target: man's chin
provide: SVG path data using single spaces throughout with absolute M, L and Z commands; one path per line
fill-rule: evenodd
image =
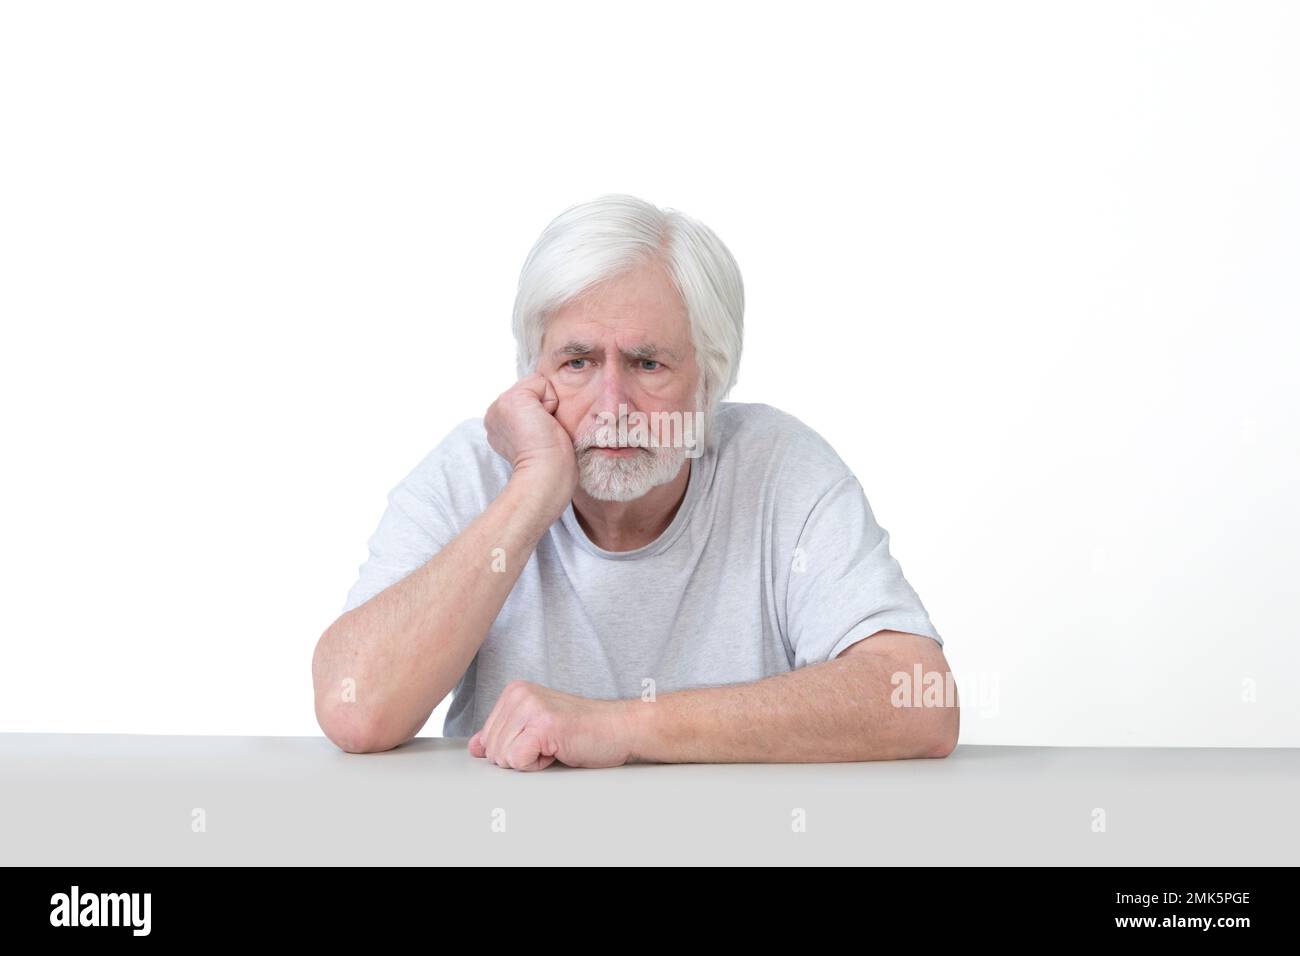
M 580 479 L 579 485 L 591 498 L 602 501 L 621 502 L 632 501 L 645 495 L 653 487 L 645 480 L 604 480 L 597 476 L 591 476 L 584 480 Z
M 660 484 L 670 481 L 680 470 L 681 462 L 672 461 L 670 455 L 661 460 L 654 460 L 656 450 L 643 447 L 602 447 L 592 446 L 579 453 L 580 486 L 592 499 L 615 502 L 628 502 L 644 496 Z
M 653 486 L 644 478 L 629 479 L 628 477 L 608 474 L 581 476 L 579 485 L 591 498 L 602 501 L 621 502 L 632 501 L 645 495 Z M 602 456 L 602 460 L 609 460 L 609 456 Z
M 592 499 L 609 502 L 627 502 L 635 500 L 643 496 L 650 489 L 618 490 L 605 488 L 587 489 L 583 489 Z

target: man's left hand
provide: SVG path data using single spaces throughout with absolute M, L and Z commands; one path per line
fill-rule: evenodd
M 486 758 L 502 768 L 530 771 L 544 769 L 556 761 L 572 767 L 598 768 L 619 766 L 632 759 L 633 708 L 638 700 L 593 700 L 561 692 L 525 680 L 514 680 L 506 686 L 481 729 L 470 738 L 468 748 L 473 756 Z

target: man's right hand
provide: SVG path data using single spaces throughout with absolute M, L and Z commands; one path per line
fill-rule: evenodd
M 485 414 L 484 424 L 490 446 L 511 463 L 514 473 L 512 480 L 527 484 L 557 517 L 567 506 L 577 486 L 578 470 L 573 441 L 555 416 L 559 401 L 554 387 L 544 375 L 536 373 L 520 380 L 496 399 Z

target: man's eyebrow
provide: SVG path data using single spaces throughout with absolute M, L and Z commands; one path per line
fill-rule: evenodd
M 623 351 L 624 356 L 633 359 L 650 359 L 661 353 L 675 362 L 678 358 L 678 354 L 671 349 L 659 347 L 653 344 L 642 344 Z
M 627 358 L 639 360 L 650 359 L 661 353 L 674 361 L 678 360 L 679 356 L 677 352 L 671 349 L 663 348 L 653 344 L 642 344 L 623 350 L 622 354 Z M 552 356 L 556 358 L 563 356 L 586 355 L 598 350 L 589 343 L 573 340 L 553 351 Z
M 564 355 L 579 355 L 588 354 L 593 351 L 593 347 L 589 344 L 574 340 L 567 343 L 563 346 L 553 351 L 552 356 L 557 357 Z

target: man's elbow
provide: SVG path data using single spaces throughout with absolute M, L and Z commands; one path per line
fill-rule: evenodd
M 343 751 L 350 753 L 373 753 L 391 750 L 405 740 L 387 732 L 380 722 L 353 703 L 337 703 L 327 709 L 317 706 L 317 720 L 325 736 Z
M 940 708 L 942 717 L 937 723 L 937 728 L 928 736 L 928 747 L 925 756 L 932 758 L 944 758 L 949 756 L 956 748 L 959 736 L 960 712 L 958 705 Z
M 328 673 L 324 655 L 319 644 L 312 663 L 315 713 L 319 727 L 327 738 L 342 750 L 349 753 L 370 753 L 388 750 L 403 742 L 405 738 L 395 738 L 372 707 L 364 707 L 355 700 L 355 691 L 344 682 L 344 686 L 335 686 Z
M 931 758 L 947 758 L 957 748 L 960 729 L 960 699 L 953 674 L 941 649 L 934 646 L 927 640 L 921 644 L 927 656 L 922 663 L 923 670 L 928 674 L 942 677 L 941 693 L 936 700 L 931 700 L 928 694 L 922 694 L 923 705 L 929 716 L 922 755 Z M 912 664 L 913 660 L 909 659 L 905 663 Z

